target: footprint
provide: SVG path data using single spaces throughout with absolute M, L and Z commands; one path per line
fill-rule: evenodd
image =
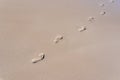
M 110 0 L 110 3 L 114 3 L 116 1 L 114 0 Z
M 80 26 L 82 27 L 78 28 L 78 31 L 81 32 L 85 31 L 86 30 L 86 26 Z
M 45 58 L 45 54 L 44 53 L 40 53 L 39 55 L 31 60 L 32 63 L 36 63 L 44 59 Z
M 103 7 L 106 5 L 103 3 L 98 6 Z
M 57 35 L 53 41 L 55 43 L 57 43 L 64 38 L 63 37 L 62 35 Z
M 107 13 L 105 11 L 101 11 L 100 14 L 101 15 L 105 15 Z
M 95 21 L 95 18 L 93 17 L 88 17 L 88 21 L 91 22 Z

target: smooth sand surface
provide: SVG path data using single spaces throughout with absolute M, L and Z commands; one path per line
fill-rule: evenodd
M 0 80 L 120 80 L 120 0 L 115 0 L 114 4 L 107 0 L 0 0 L 0 76 Z M 41 61 L 35 64 L 30 61 L 35 57 L 42 52 L 45 54 L 45 58 Z M 64 38 L 58 43 L 54 45 L 53 39 L 58 35 L 62 35 Z M 78 31 L 78 27 L 86 25 L 86 30 L 81 32 Z M 88 19 L 90 17 L 94 17 L 96 19 L 92 22 L 89 22 Z M 106 15 L 99 15 L 102 10 L 106 11 Z M 104 6 L 99 6 L 104 2 Z

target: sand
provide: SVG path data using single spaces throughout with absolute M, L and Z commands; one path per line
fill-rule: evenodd
M 91 0 L 34 0 L 0 0 L 0 79 L 3 80 L 120 80 L 120 41 L 120 13 L 119 6 L 120 8 L 119 0 L 117 0 L 112 3 L 108 0 Z M 45 58 L 41 61 L 34 64 L 30 61 L 37 55 L 42 52 L 45 53 Z M 53 41 L 58 34 L 59 34 L 65 37 L 55 45 Z M 87 29 L 79 33 L 78 28 L 84 25 L 86 25 Z M 96 18 L 92 23 L 87 20 L 91 16 Z M 107 14 L 101 17 L 100 13 L 103 9 Z M 104 2 L 104 8 L 98 5 Z

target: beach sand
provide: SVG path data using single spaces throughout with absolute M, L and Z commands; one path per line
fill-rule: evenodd
M 0 80 L 120 80 L 120 41 L 120 13 L 119 6 L 120 8 L 119 0 L 117 0 L 113 3 L 110 3 L 109 0 L 91 0 L 93 1 L 87 0 L 0 0 Z M 45 58 L 42 60 L 34 64 L 30 61 L 42 52 L 45 54 Z M 62 35 L 63 39 L 56 44 L 53 41 L 57 35 Z M 79 33 L 78 29 L 85 25 L 87 29 Z M 87 21 L 90 16 L 96 18 L 91 22 Z M 104 10 L 106 13 L 104 16 L 99 13 Z M 104 3 L 103 8 L 98 5 Z

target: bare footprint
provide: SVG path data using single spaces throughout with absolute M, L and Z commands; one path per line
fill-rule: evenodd
M 63 37 L 62 35 L 57 35 L 53 41 L 55 43 L 57 43 L 64 38 Z
M 114 3 L 116 1 L 114 0 L 110 0 L 110 3 Z
M 90 22 L 94 22 L 95 20 L 95 18 L 93 17 L 88 17 L 88 21 Z
M 105 5 L 106 4 L 102 3 L 98 5 L 101 7 L 104 7 Z
M 44 53 L 40 53 L 39 55 L 31 60 L 32 63 L 36 63 L 44 59 L 45 58 L 45 54 Z
M 86 26 L 82 26 L 77 29 L 79 30 L 77 31 L 82 32 L 86 30 Z
M 107 13 L 105 11 L 101 11 L 100 14 L 101 15 L 105 15 Z

